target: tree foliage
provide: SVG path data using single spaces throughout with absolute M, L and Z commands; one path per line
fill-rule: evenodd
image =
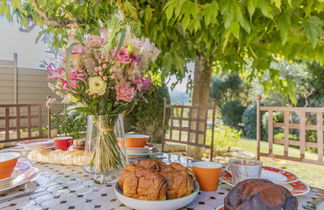
M 210 90 L 210 98 L 215 99 L 216 105 L 220 108 L 221 108 L 227 103 L 231 101 L 238 100 L 245 100 L 247 94 L 248 86 L 245 81 L 244 81 L 237 75 L 228 75 L 221 78 L 217 76 L 212 77 L 211 85 Z
M 225 104 L 221 109 L 222 119 L 224 124 L 231 127 L 239 130 L 240 129 L 240 125 L 239 125 L 242 121 L 242 116 L 245 110 L 245 108 L 241 103 L 241 101 L 237 100 L 233 101 L 230 101 Z
M 289 60 L 306 59 L 324 64 L 324 45 L 323 34 L 324 4 L 323 0 L 209 0 L 159 0 L 151 1 L 141 0 L 137 1 L 123 0 L 80 1 L 68 0 L 32 0 L 28 1 L 14 0 L 10 1 L 0 0 L 0 15 L 4 15 L 8 20 L 12 20 L 13 15 L 22 26 L 22 30 L 28 31 L 36 24 L 44 29 L 40 34 L 50 33 L 54 34 L 53 45 L 58 46 L 66 45 L 71 31 L 79 31 L 86 34 L 105 25 L 118 10 L 124 21 L 138 34 L 142 34 L 150 38 L 162 51 L 156 70 L 163 71 L 161 75 L 164 79 L 167 75 L 174 74 L 182 78 L 187 70 L 185 64 L 189 61 L 197 61 L 197 58 L 201 58 L 205 61 L 214 63 L 215 69 L 224 72 L 246 73 L 250 81 L 255 78 L 262 79 L 264 74 L 269 74 L 271 79 L 263 85 L 267 88 L 280 85 L 280 91 L 292 97 L 294 89 L 289 88 L 289 79 L 286 83 L 280 82 L 278 71 L 270 66 L 275 57 L 284 57 Z M 250 66 L 247 71 L 246 66 Z

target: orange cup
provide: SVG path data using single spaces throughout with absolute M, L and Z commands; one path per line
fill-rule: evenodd
M 214 162 L 206 162 L 203 161 L 199 162 L 194 162 L 190 165 L 193 171 L 200 186 L 200 189 L 204 191 L 216 191 L 218 187 L 219 183 L 219 177 L 220 179 L 222 165 L 218 163 Z
M 125 140 L 126 148 L 142 148 L 147 145 L 147 142 L 149 138 L 150 137 L 146 135 L 130 134 L 126 134 L 125 136 Z
M 0 179 L 4 179 L 10 177 L 16 165 L 18 158 L 20 155 L 20 153 L 16 152 L 0 152 Z

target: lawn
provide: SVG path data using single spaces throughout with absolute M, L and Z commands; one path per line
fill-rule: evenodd
M 324 188 L 324 166 L 315 165 L 304 163 L 297 162 L 293 161 L 289 161 L 265 157 L 260 158 L 266 166 L 267 165 L 276 167 L 288 170 L 297 174 L 300 176 L 301 180 L 312 186 L 320 188 Z M 240 149 L 256 153 L 256 140 L 245 139 L 241 139 L 241 140 L 238 146 Z M 273 150 L 277 154 L 282 154 L 284 150 L 283 145 L 279 145 L 275 144 Z M 299 153 L 299 149 L 289 148 L 289 154 L 298 157 Z M 267 142 L 261 142 L 261 152 L 267 152 Z M 307 152 L 305 154 L 307 158 L 316 159 L 316 154 Z

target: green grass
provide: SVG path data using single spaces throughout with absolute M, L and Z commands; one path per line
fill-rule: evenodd
M 301 180 L 310 185 L 314 187 L 324 188 L 324 166 L 310 164 L 293 161 L 289 161 L 267 157 L 261 157 L 261 159 L 265 165 L 267 165 L 275 167 L 282 168 L 295 173 L 295 174 L 299 175 Z M 256 146 L 257 148 L 256 140 L 245 139 L 241 139 L 241 140 L 238 146 L 240 149 L 256 153 Z M 275 154 L 283 154 L 284 149 L 283 145 L 273 144 L 273 150 Z M 294 148 L 289 148 L 289 155 L 296 156 L 294 157 L 299 157 L 299 150 Z M 268 142 L 261 142 L 261 152 L 268 152 Z M 306 152 L 305 155 L 306 158 L 313 159 L 315 160 L 317 157 L 316 153 Z

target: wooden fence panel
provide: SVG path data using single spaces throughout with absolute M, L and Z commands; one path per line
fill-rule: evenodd
M 45 105 L 48 96 L 55 98 L 55 94 L 49 89 L 48 84 L 47 78 L 48 74 L 45 69 L 27 68 L 17 67 L 17 54 L 14 55 L 14 60 L 10 61 L 6 60 L 0 60 L 0 104 L 41 104 Z M 40 114 L 34 110 L 30 110 L 22 107 L 20 111 L 20 116 L 29 116 L 29 110 L 31 115 L 36 115 Z M 22 121 L 20 122 L 20 126 L 24 127 L 33 126 L 38 123 L 33 120 L 29 121 L 23 117 Z M 62 104 L 56 104 L 52 106 L 52 112 L 58 112 L 64 109 Z M 42 119 L 45 123 L 47 116 L 46 109 L 42 109 Z M 9 109 L 8 111 L 10 116 L 15 116 L 17 110 Z M 6 116 L 6 110 L 0 110 L 0 118 Z M 10 126 L 16 126 L 16 120 L 10 120 Z M 4 122 L 0 122 L 0 127 L 5 127 Z

